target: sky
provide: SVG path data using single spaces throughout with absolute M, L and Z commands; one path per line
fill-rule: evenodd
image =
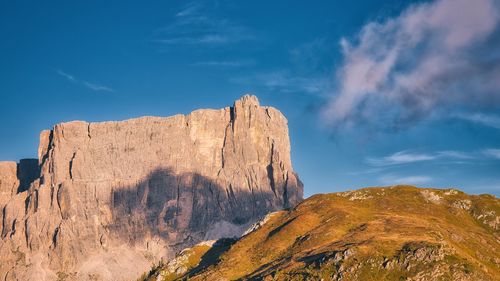
M 294 168 L 305 185 L 305 196 L 372 186 L 411 184 L 423 187 L 458 188 L 472 194 L 488 193 L 500 196 L 500 3 L 495 0 L 444 0 L 422 1 L 380 0 L 351 1 L 289 0 L 261 1 L 220 0 L 192 1 L 100 1 L 96 0 L 50 1 L 0 0 L 0 160 L 15 160 L 36 157 L 39 132 L 61 122 L 76 120 L 96 121 L 121 120 L 145 115 L 166 116 L 202 108 L 223 108 L 247 92 L 257 95 L 261 104 L 276 107 L 288 117 Z

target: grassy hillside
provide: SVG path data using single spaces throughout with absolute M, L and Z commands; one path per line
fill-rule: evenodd
M 189 265 L 175 275 L 170 274 L 172 268 L 162 267 L 152 273 L 152 278 L 161 275 L 166 280 L 184 279 L 195 280 L 396 280 L 500 280 L 500 200 L 490 195 L 471 196 L 457 190 L 420 189 L 410 186 L 395 186 L 386 188 L 369 188 L 348 192 L 316 195 L 304 201 L 292 210 L 277 212 L 261 227 L 233 243 L 226 242 L 216 244 L 211 249 L 205 248 L 203 253 L 194 255 L 189 259 Z

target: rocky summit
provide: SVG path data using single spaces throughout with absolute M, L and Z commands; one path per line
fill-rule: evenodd
M 37 160 L 26 160 L 0 163 L 0 234 L 0 280 L 134 280 L 160 260 L 172 257 L 178 251 L 203 241 L 241 235 L 247 228 L 270 212 L 296 206 L 302 199 L 303 189 L 302 184 L 293 170 L 290 158 L 290 145 L 286 118 L 277 110 L 271 107 L 260 106 L 256 97 L 247 95 L 236 101 L 233 106 L 217 110 L 198 110 L 186 115 L 177 115 L 170 117 L 145 117 L 116 122 L 89 123 L 77 121 L 59 124 L 41 134 Z

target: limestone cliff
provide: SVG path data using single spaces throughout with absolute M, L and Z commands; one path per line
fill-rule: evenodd
M 398 281 L 500 281 L 500 199 L 490 195 L 468 195 L 456 189 L 423 189 L 410 186 L 391 186 L 380 188 L 368 188 L 339 193 L 319 194 L 309 197 L 293 209 L 271 213 L 249 233 L 238 240 L 224 239 L 212 244 L 203 243 L 184 250 L 163 266 L 156 268 L 142 280 L 180 280 L 261 280 L 265 281 L 312 280 L 362 281 L 371 280 Z
M 52 130 L 41 132 L 39 151 L 40 174 L 27 189 L 21 183 L 15 163 L 0 164 L 0 207 L 3 207 L 2 216 L 0 250 L 0 280 L 27 280 L 36 276 L 36 280 L 130 280 L 144 272 L 153 263 L 199 241 L 240 234 L 244 228 L 271 211 L 293 206 L 302 200 L 302 185 L 292 168 L 287 123 L 285 118 L 277 109 L 260 106 L 256 96 L 245 96 L 235 102 L 234 106 L 218 110 L 198 110 L 186 115 L 167 117 L 145 117 L 117 122 L 90 123 L 77 121 L 56 125 Z
M 3 208 L 15 195 L 28 189 L 29 185 L 38 177 L 40 173 L 37 159 L 22 159 L 19 163 L 13 162 L 0 162 L 0 218 L 3 218 Z

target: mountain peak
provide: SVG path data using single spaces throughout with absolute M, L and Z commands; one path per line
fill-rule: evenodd
M 287 122 L 278 110 L 260 106 L 256 96 L 245 95 L 234 103 L 234 108 L 199 110 L 187 115 L 136 118 L 122 121 L 89 123 L 77 121 L 59 124 L 41 134 L 39 152 L 41 170 L 29 188 L 12 191 L 11 183 L 20 185 L 15 169 L 3 169 L 10 181 L 0 181 L 0 190 L 10 191 L 0 193 L 1 240 L 0 247 L 0 280 L 8 279 L 5 274 L 15 274 L 19 280 L 30 280 L 41 274 L 52 276 L 54 271 L 76 275 L 75 280 L 89 280 L 91 275 L 100 280 L 130 280 L 138 276 L 154 262 L 170 258 L 178 251 L 202 241 L 242 235 L 247 228 L 269 212 L 295 206 L 302 200 L 303 187 L 292 167 Z M 42 267 L 19 266 L 16 257 L 21 253 L 28 258 L 43 256 Z
M 234 102 L 235 108 L 237 105 L 246 106 L 256 106 L 256 107 L 260 106 L 257 96 L 250 94 L 245 94 Z

